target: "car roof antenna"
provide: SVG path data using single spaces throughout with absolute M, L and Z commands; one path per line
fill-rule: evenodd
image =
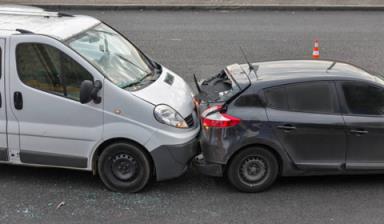
M 241 52 L 244 58 L 247 63 L 249 68 L 249 72 L 248 77 L 251 72 L 252 71 L 253 71 L 256 77 L 256 79 L 259 79 L 257 73 L 258 67 L 255 68 L 249 61 L 246 54 L 245 53 L 241 46 L 239 46 Z

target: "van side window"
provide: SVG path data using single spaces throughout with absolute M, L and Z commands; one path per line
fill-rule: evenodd
M 337 105 L 334 91 L 333 86 L 330 82 L 324 81 L 319 81 L 317 82 L 309 82 L 293 84 L 290 84 L 282 86 L 269 88 L 265 90 L 265 94 L 269 107 L 280 110 L 285 110 L 298 112 L 315 113 L 336 113 L 336 105 Z
M 45 44 L 31 43 L 22 43 L 17 46 L 16 51 L 16 58 L 18 74 L 22 82 L 31 87 L 47 92 L 79 101 L 80 89 L 81 82 L 85 80 L 89 80 L 93 81 L 93 76 L 74 60 L 56 48 Z
M 346 103 L 350 114 L 365 115 L 384 115 L 384 89 L 379 87 L 362 83 L 352 82 L 347 82 L 342 84 L 342 89 L 344 93 Z

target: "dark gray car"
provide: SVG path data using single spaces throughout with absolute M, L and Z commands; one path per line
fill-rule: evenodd
M 231 65 L 215 76 L 200 83 L 201 113 L 202 126 L 201 141 L 202 154 L 195 158 L 194 163 L 202 173 L 213 176 L 226 176 L 237 189 L 247 192 L 258 192 L 266 189 L 280 176 L 370 173 L 384 173 L 384 81 L 379 77 L 347 63 L 331 61 L 292 60 L 255 63 L 251 65 Z

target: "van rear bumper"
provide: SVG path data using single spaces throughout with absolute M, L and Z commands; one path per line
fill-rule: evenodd
M 190 141 L 183 144 L 173 145 L 162 145 L 155 149 L 150 152 L 153 159 L 156 171 L 156 178 L 158 181 L 165 180 L 178 177 L 182 175 L 187 169 L 191 160 L 200 152 L 200 145 L 198 140 L 199 139 L 195 138 Z

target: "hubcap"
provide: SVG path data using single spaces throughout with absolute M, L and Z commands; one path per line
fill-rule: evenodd
M 134 177 L 137 173 L 138 168 L 137 165 L 136 159 L 131 156 L 127 154 L 119 154 L 115 156 L 114 157 L 112 161 L 112 172 L 115 176 L 116 177 L 121 180 L 128 180 Z
M 243 160 L 243 161 L 240 167 L 240 176 L 243 181 L 247 184 L 255 184 L 264 178 L 267 172 L 267 166 L 263 158 L 262 158 L 255 156 L 250 156 Z

